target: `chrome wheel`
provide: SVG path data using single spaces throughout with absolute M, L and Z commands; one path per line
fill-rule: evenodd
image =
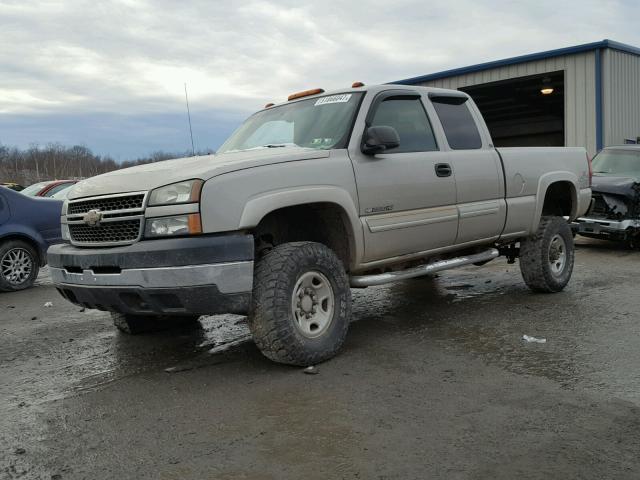
M 33 258 L 27 250 L 22 248 L 13 248 L 5 253 L 5 254 L 0 261 L 0 270 L 5 280 L 10 284 L 16 286 L 22 285 L 24 283 L 29 279 L 33 269 Z
M 293 290 L 292 300 L 291 305 L 296 327 L 302 335 L 308 338 L 315 338 L 321 335 L 327 330 L 331 323 L 333 318 L 335 303 L 334 293 L 330 282 L 326 276 L 319 272 L 315 271 L 311 271 L 302 275 L 297 281 Z
M 553 236 L 549 245 L 548 259 L 551 272 L 556 276 L 562 274 L 567 261 L 567 247 L 564 238 L 558 234 Z

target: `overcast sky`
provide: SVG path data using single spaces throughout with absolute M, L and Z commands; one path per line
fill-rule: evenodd
M 450 0 L 446 2 L 395 0 L 350 2 L 327 0 L 306 3 L 300 0 L 224 1 L 67 0 L 61 1 L 0 0 L 0 144 L 22 146 L 58 141 L 67 144 L 84 144 L 99 153 L 123 160 L 158 150 L 183 151 L 190 148 L 183 85 L 188 84 L 196 148 L 216 148 L 246 115 L 272 101 L 283 101 L 290 92 L 316 87 L 339 89 L 357 80 L 371 85 L 506 57 L 608 39 L 640 46 L 640 1 L 551 0 L 523 1 Z

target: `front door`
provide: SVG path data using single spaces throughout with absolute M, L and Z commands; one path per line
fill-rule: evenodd
M 375 155 L 364 155 L 358 146 L 351 146 L 349 153 L 353 163 L 357 184 L 361 218 L 365 235 L 365 263 L 452 245 L 455 241 L 458 224 L 458 213 L 456 205 L 456 186 L 448 154 L 439 150 L 421 94 L 405 91 L 384 91 L 375 98 L 367 115 L 366 126 L 390 126 L 396 130 L 400 139 L 400 146 Z

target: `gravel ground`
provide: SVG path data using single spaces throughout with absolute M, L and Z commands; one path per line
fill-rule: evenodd
M 306 375 L 299 369 L 274 364 L 262 357 L 250 340 L 243 316 L 203 317 L 201 329 L 131 337 L 114 332 L 106 313 L 74 307 L 58 296 L 44 270 L 35 289 L 14 293 L 0 293 L 0 478 L 51 479 L 387 479 L 640 478 L 640 359 L 638 277 L 640 254 L 609 243 L 579 239 L 574 279 L 563 293 L 551 295 L 532 294 L 523 284 L 517 267 L 499 259 L 483 267 L 469 267 L 422 279 L 354 292 L 354 322 L 341 356 L 318 366 L 318 375 Z M 525 343 L 523 335 L 546 339 L 546 343 Z

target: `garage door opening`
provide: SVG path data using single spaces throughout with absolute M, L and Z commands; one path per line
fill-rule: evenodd
M 525 146 L 565 146 L 564 121 L 564 71 L 558 71 L 539 75 L 529 76 L 467 87 L 459 88 L 474 99 L 484 117 L 496 147 Z

